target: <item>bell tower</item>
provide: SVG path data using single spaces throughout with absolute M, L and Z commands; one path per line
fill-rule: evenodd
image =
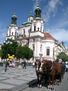
M 15 40 L 17 38 L 18 34 L 18 30 L 17 21 L 17 17 L 15 13 L 14 13 L 11 18 L 11 23 L 8 28 L 8 31 L 7 38 Z
M 35 11 L 35 17 L 40 17 L 41 19 L 41 10 L 39 6 L 39 0 L 37 0 L 37 5 Z
M 37 3 L 35 11 L 34 19 L 32 23 L 32 32 L 36 33 L 36 35 L 38 31 L 38 35 L 39 33 L 41 36 L 44 31 L 44 22 L 41 16 L 41 9 L 39 4 L 40 4 L 39 0 L 37 0 Z
M 14 14 L 11 19 L 11 24 L 17 25 L 17 18 L 16 14 Z

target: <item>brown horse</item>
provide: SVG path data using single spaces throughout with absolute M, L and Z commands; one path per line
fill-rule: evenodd
M 54 79 L 56 83 L 56 76 L 59 76 L 60 83 L 61 81 L 61 67 L 59 63 L 55 62 L 51 63 L 53 62 L 49 60 L 44 60 L 41 66 L 41 69 L 45 71 L 42 71 L 46 73 L 44 74 L 47 74 L 49 82 L 48 88 L 50 88 L 51 80 L 52 78 L 52 89 L 54 89 Z
M 41 61 L 38 59 L 36 59 L 35 64 L 35 68 L 37 77 L 38 83 L 38 87 L 42 87 L 41 83 L 42 79 L 42 72 L 40 71 Z

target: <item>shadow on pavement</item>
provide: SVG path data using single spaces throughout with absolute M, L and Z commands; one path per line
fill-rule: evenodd
M 38 87 L 38 83 L 37 79 L 33 79 L 35 80 L 30 81 L 28 84 L 30 88 L 33 88 Z M 42 86 L 46 87 L 47 89 L 48 83 L 49 82 L 42 81 Z

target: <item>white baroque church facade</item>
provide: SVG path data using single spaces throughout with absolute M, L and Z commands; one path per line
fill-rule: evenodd
M 11 23 L 8 28 L 8 33 L 6 37 L 7 40 L 8 38 L 11 39 L 15 40 L 20 44 L 23 46 L 26 45 L 28 45 L 30 49 L 31 48 L 33 50 L 34 54 L 34 59 L 35 59 L 39 58 L 52 60 L 52 61 L 56 59 L 58 54 L 61 52 L 66 52 L 66 49 L 64 45 L 62 44 L 64 43 L 59 44 L 59 43 L 52 35 L 47 32 L 44 32 L 44 21 L 41 16 L 41 10 L 39 6 L 39 5 L 38 3 L 35 10 L 35 14 L 34 16 L 30 15 L 28 18 L 28 20 L 25 24 L 24 22 L 21 27 L 19 28 L 21 29 L 18 28 L 17 23 L 17 18 L 16 14 L 13 15 L 11 19 L 12 20 Z M 20 34 L 18 34 L 18 32 L 20 29 Z

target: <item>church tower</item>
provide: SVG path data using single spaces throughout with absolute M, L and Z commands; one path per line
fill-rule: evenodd
M 15 13 L 11 18 L 11 23 L 8 28 L 7 40 L 8 38 L 11 39 L 15 40 L 17 38 L 18 34 L 18 30 L 17 21 L 17 17 Z
M 41 10 L 39 6 L 39 0 L 37 0 L 37 5 L 35 11 L 35 17 L 40 17 L 41 19 Z
M 44 22 L 41 16 L 41 10 L 39 6 L 39 0 L 37 0 L 37 5 L 36 6 L 34 18 L 32 24 L 32 32 L 33 34 L 31 34 L 31 37 L 34 33 L 34 36 L 37 35 L 35 36 L 39 36 L 43 37 L 44 29 Z

